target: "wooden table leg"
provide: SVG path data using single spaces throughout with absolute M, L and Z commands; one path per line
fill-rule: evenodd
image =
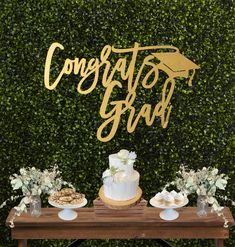
M 215 242 L 215 246 L 218 247 L 224 247 L 224 239 L 216 239 Z
M 21 239 L 19 239 L 18 242 L 18 247 L 27 247 L 27 240 Z

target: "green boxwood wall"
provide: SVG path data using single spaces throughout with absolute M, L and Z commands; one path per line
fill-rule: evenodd
M 1 107 L 0 130 L 0 201 L 6 200 L 12 193 L 8 179 L 10 174 L 17 172 L 24 166 L 35 166 L 42 169 L 58 164 L 65 179 L 70 181 L 86 194 L 91 207 L 101 184 L 101 175 L 108 165 L 108 155 L 124 148 L 137 152 L 138 158 L 136 168 L 141 174 L 140 184 L 144 192 L 144 198 L 149 199 L 168 181 L 173 179 L 181 163 L 196 169 L 205 166 L 216 166 L 231 177 L 227 191 L 228 197 L 235 198 L 234 178 L 235 180 L 234 157 L 232 151 L 232 134 L 233 130 L 232 107 L 234 103 L 232 96 L 232 77 L 235 71 L 232 67 L 234 42 L 233 37 L 234 20 L 233 15 L 233 0 L 189 0 L 153 1 L 145 0 L 105 1 L 91 0 L 87 1 L 77 0 L 1 0 L 0 5 L 0 101 Z M 143 46 L 152 45 L 175 45 L 186 56 L 200 66 L 193 81 L 193 87 L 188 87 L 184 80 L 177 80 L 175 91 L 171 101 L 173 108 L 167 129 L 162 129 L 158 118 L 150 128 L 141 120 L 134 133 L 128 134 L 126 130 L 127 114 L 123 116 L 117 134 L 109 143 L 102 143 L 96 139 L 96 130 L 103 121 L 99 115 L 99 110 L 104 92 L 100 80 L 96 89 L 90 95 L 81 95 L 77 93 L 76 86 L 79 80 L 78 76 L 64 76 L 56 90 L 50 91 L 45 88 L 43 80 L 45 59 L 49 46 L 56 41 L 64 45 L 65 50 L 58 53 L 53 61 L 54 75 L 59 72 L 66 58 L 82 57 L 91 58 L 99 55 L 102 48 L 107 44 L 122 48 L 132 47 L 136 41 Z M 0 246 L 14 246 L 15 242 L 11 240 L 9 229 L 4 225 L 9 210 L 16 204 L 13 203 L 1 210 Z M 149 92 L 140 88 L 135 104 L 138 111 L 145 101 L 154 105 L 159 98 L 160 84 Z M 83 246 L 134 246 L 133 241 L 107 241 L 89 241 Z M 65 246 L 66 241 L 34 241 L 32 246 Z M 198 246 L 199 241 L 187 240 L 188 241 L 172 240 L 175 246 Z M 230 230 L 231 238 L 226 241 L 226 246 L 235 246 L 235 230 Z M 156 246 L 154 241 L 139 241 L 137 246 Z M 123 90 L 115 96 L 120 99 L 126 95 Z M 213 241 L 206 241 L 204 246 L 213 246 Z M 191 205 L 195 205 L 195 197 L 191 197 Z M 137 67 L 144 56 L 140 54 Z M 45 197 L 44 206 L 48 205 Z

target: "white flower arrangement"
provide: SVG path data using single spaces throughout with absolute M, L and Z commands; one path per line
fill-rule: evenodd
M 205 196 L 206 200 L 211 206 L 211 212 L 215 212 L 219 216 L 221 216 L 224 220 L 224 227 L 228 227 L 228 222 L 223 213 L 224 207 L 221 207 L 219 203 L 215 197 L 217 189 L 225 190 L 229 177 L 224 174 L 218 174 L 218 168 L 207 167 L 209 168 L 204 167 L 200 170 L 195 171 L 193 170 L 188 170 L 183 164 L 177 174 L 178 174 L 175 180 L 165 186 L 165 189 L 171 185 L 176 185 L 177 189 L 181 191 L 187 195 L 194 193 L 198 193 L 196 194 L 200 196 Z M 225 200 L 229 199 L 225 196 L 218 196 Z M 232 205 L 235 205 L 235 204 L 231 199 Z
M 124 164 L 134 163 L 137 157 L 137 156 L 135 152 L 130 152 L 127 150 L 124 149 L 120 150 L 117 154 L 118 157 L 123 163 Z
M 16 216 L 20 216 L 23 212 L 27 212 L 27 205 L 31 203 L 33 196 L 39 196 L 42 194 L 51 194 L 61 189 L 62 186 L 65 185 L 74 188 L 71 184 L 63 180 L 60 176 L 60 172 L 57 166 L 54 166 L 51 170 L 47 170 L 42 171 L 34 167 L 28 168 L 20 168 L 20 174 L 13 174 L 10 178 L 12 189 L 15 190 L 21 189 L 23 195 L 12 196 L 0 205 L 0 209 L 6 205 L 8 201 L 16 199 L 20 197 L 23 197 L 20 202 L 18 206 L 14 207 L 15 211 L 16 210 L 14 215 L 10 222 L 10 227 L 14 227 L 14 220 Z

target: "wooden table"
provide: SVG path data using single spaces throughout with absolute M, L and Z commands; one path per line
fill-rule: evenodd
M 181 208 L 177 210 L 180 214 L 179 218 L 173 221 L 164 221 L 159 218 L 159 209 L 147 207 L 143 216 L 137 217 L 104 217 L 96 216 L 94 212 L 94 208 L 82 208 L 77 210 L 78 214 L 77 220 L 69 221 L 63 221 L 58 218 L 57 214 L 60 209 L 52 208 L 43 208 L 41 217 L 33 217 L 28 214 L 23 214 L 15 219 L 15 226 L 11 231 L 13 239 L 17 239 L 19 247 L 26 246 L 25 240 L 30 239 L 158 239 L 156 238 L 165 239 L 169 238 L 182 239 L 215 239 L 215 243 L 217 247 L 224 247 L 224 239 L 229 238 L 229 228 L 223 228 L 223 219 L 215 214 L 209 213 L 207 217 L 199 218 L 196 213 L 196 208 L 190 207 Z M 225 208 L 224 213 L 229 222 L 229 227 L 234 226 L 234 220 L 229 208 Z M 7 219 L 6 223 L 8 226 L 11 217 L 14 211 L 12 209 Z

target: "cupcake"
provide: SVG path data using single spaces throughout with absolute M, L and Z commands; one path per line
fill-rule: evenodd
M 169 195 L 169 192 L 168 191 L 164 189 L 161 193 L 164 198 L 165 196 Z
M 178 193 L 174 190 L 173 190 L 169 193 L 174 197 L 175 199 L 175 197 Z
M 175 199 L 175 203 L 178 205 L 184 204 L 183 203 L 185 199 L 185 198 L 182 193 L 177 193 L 178 194 L 174 197 Z
M 173 196 L 169 193 L 170 194 L 165 195 L 164 198 L 165 206 L 170 206 L 174 205 L 175 200 Z
M 155 198 L 156 202 L 159 204 L 163 204 L 163 203 L 164 199 L 163 201 L 164 198 L 162 194 L 163 193 L 157 193 L 154 198 Z

